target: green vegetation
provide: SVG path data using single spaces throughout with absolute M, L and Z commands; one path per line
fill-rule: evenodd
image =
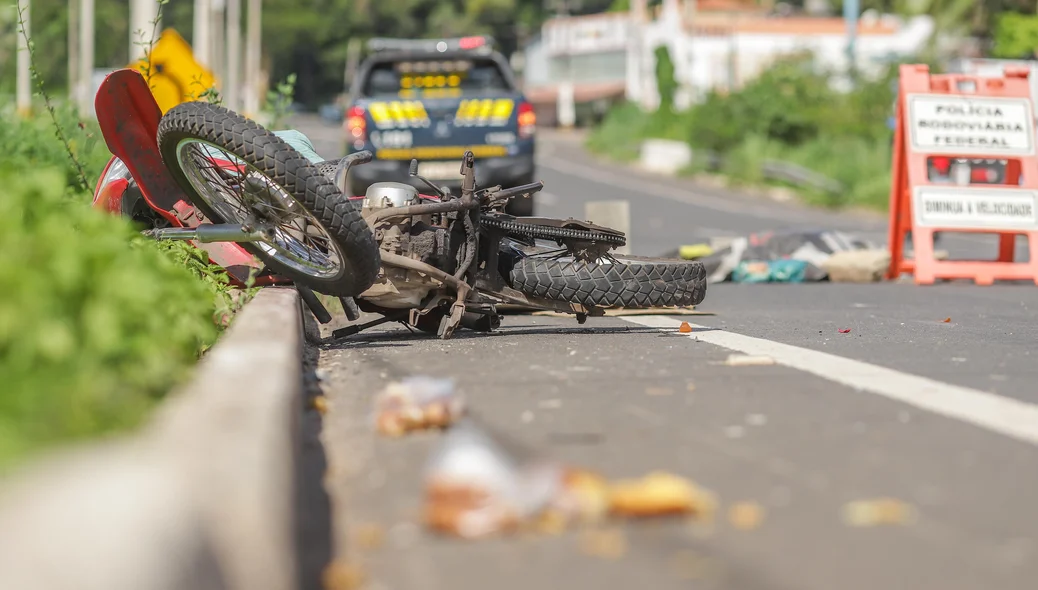
M 846 189 L 835 195 L 816 189 L 803 189 L 806 200 L 830 207 L 855 206 L 884 208 L 889 190 L 891 132 L 886 121 L 892 113 L 895 66 L 877 80 L 860 80 L 855 90 L 844 94 L 832 88 L 830 76 L 816 70 L 810 57 L 796 54 L 778 62 L 734 93 L 710 92 L 703 101 L 684 112 L 672 112 L 673 71 L 663 59 L 656 75 L 662 80 L 661 106 L 656 112 L 644 113 L 635 105 L 625 103 L 613 109 L 589 137 L 588 148 L 614 159 L 631 160 L 637 157 L 639 144 L 648 137 L 688 141 L 699 158 L 691 173 L 706 170 L 704 154 L 717 154 L 722 162 L 718 171 L 735 184 L 757 185 L 767 182 L 762 169 L 768 159 L 795 163 L 842 183 Z
M 1013 13 L 1007 13 L 999 16 L 996 27 L 993 55 L 1000 58 L 1019 59 L 1035 59 L 1038 55 L 1038 16 Z
M 156 402 L 187 375 L 201 353 L 216 339 L 225 318 L 241 304 L 232 300 L 225 275 L 210 266 L 206 254 L 183 242 L 160 243 L 143 238 L 125 219 L 92 209 L 90 193 L 80 188 L 77 170 L 47 115 L 24 120 L 9 110 L 0 114 L 0 185 L 5 189 L 0 208 L 0 374 L 0 471 L 21 461 L 38 449 L 117 431 L 136 425 Z M 60 106 L 55 111 L 71 150 L 87 172 L 91 190 L 110 155 L 94 122 L 82 122 L 70 111 Z

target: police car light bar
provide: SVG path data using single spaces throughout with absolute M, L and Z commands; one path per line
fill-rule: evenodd
M 449 51 L 472 51 L 489 52 L 493 47 L 495 41 L 492 37 L 484 35 L 447 39 L 419 39 L 373 38 L 368 41 L 368 49 L 375 52 L 384 51 L 405 51 L 414 52 L 443 53 Z

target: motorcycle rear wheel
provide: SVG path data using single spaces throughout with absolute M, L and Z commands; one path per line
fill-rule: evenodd
M 253 121 L 223 107 L 205 102 L 188 102 L 176 106 L 165 114 L 159 124 L 157 139 L 163 161 L 192 204 L 214 223 L 237 223 L 256 222 L 273 227 L 270 238 L 261 242 L 242 242 L 241 246 L 279 274 L 326 295 L 352 297 L 368 289 L 376 280 L 381 263 L 378 245 L 371 230 L 358 210 L 320 170 L 283 140 Z
M 611 259 L 592 262 L 533 256 L 520 259 L 510 272 L 512 287 L 532 297 L 599 307 L 649 308 L 698 305 L 704 300 L 707 287 L 705 266 L 700 261 L 647 258 L 615 255 Z

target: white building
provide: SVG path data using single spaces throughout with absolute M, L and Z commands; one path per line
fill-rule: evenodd
M 646 13 L 643 1 L 633 0 L 631 11 L 550 20 L 543 25 L 541 38 L 527 48 L 526 89 L 535 103 L 555 103 L 561 83 L 572 80 L 576 102 L 621 95 L 652 110 L 658 103 L 655 81 L 655 49 L 661 45 L 668 46 L 680 89 L 675 101 L 678 108 L 686 107 L 712 89 L 733 89 L 752 79 L 782 55 L 805 50 L 815 53 L 821 66 L 835 72 L 847 71 L 848 24 L 841 18 L 804 16 L 771 16 L 753 3 L 737 0 L 665 0 L 653 16 Z M 855 45 L 856 66 L 863 72 L 877 71 L 889 61 L 912 56 L 923 48 L 935 30 L 932 18 L 921 16 L 907 21 L 891 16 L 866 13 L 859 19 Z

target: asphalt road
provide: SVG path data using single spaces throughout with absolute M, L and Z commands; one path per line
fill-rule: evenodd
M 322 388 L 330 403 L 321 433 L 330 466 L 325 481 L 333 502 L 335 554 L 366 569 L 373 587 L 392 589 L 519 587 L 626 588 L 634 584 L 654 588 L 923 589 L 1034 588 L 1038 573 L 1038 397 L 1036 356 L 1038 293 L 1034 285 L 900 284 L 711 285 L 698 317 L 593 318 L 581 327 L 572 319 L 510 315 L 496 334 L 461 333 L 446 343 L 393 325 L 321 347 Z M 716 493 L 723 509 L 713 530 L 694 530 L 681 521 L 620 526 L 626 544 L 621 556 L 608 559 L 584 551 L 580 534 L 462 543 L 435 537 L 415 526 L 423 463 L 442 435 L 428 434 L 393 441 L 377 437 L 370 426 L 371 400 L 388 379 L 414 374 L 453 377 L 482 419 L 532 447 L 616 477 L 637 476 L 658 468 L 686 476 Z M 635 253 L 655 255 L 702 238 L 786 227 L 835 227 L 884 241 L 885 220 L 870 215 L 835 215 L 668 180 L 646 179 L 615 166 L 604 166 L 583 154 L 576 143 L 554 134 L 539 147 L 546 189 L 537 214 L 582 217 L 585 200 L 629 199 L 632 212 L 631 242 Z M 842 518 L 847 502 L 889 497 L 910 506 L 915 517 L 897 524 L 862 528 Z M 766 517 L 749 531 L 734 527 L 723 512 L 736 502 L 756 502 Z M 305 121 L 297 124 L 329 158 L 337 155 L 335 132 Z M 777 363 L 765 366 L 731 366 L 721 363 L 732 352 L 769 355 Z M 944 246 L 954 254 L 986 254 L 976 239 L 949 239 Z M 376 550 L 357 538 L 369 523 L 386 532 L 386 542 Z M 689 336 L 674 333 L 682 319 L 698 326 Z

